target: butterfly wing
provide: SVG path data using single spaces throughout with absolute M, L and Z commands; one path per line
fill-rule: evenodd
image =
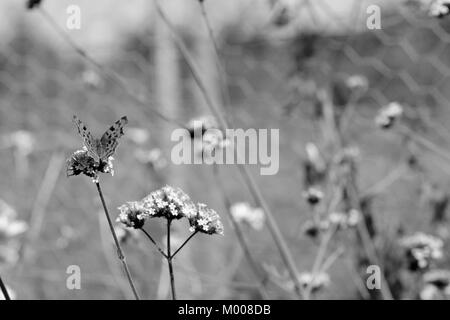
M 113 155 L 118 145 L 118 139 L 125 134 L 123 130 L 124 126 L 129 122 L 126 116 L 123 117 L 116 121 L 102 136 L 100 140 L 99 155 L 100 159 L 106 161 L 109 157 Z
M 98 159 L 99 158 L 98 149 L 98 144 L 96 140 L 92 135 L 86 125 L 75 115 L 73 117 L 73 122 L 75 125 L 77 129 L 79 134 L 83 140 L 83 142 L 89 153 L 94 159 Z

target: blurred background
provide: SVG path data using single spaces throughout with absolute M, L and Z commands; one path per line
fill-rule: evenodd
M 197 64 L 210 96 L 222 107 L 236 128 L 280 128 L 280 171 L 274 176 L 260 176 L 258 166 L 249 166 L 281 229 L 302 279 L 311 271 L 322 239 L 310 222 L 330 218 L 327 209 L 307 202 L 311 185 L 325 194 L 323 202 L 332 197 L 333 178 L 320 179 L 339 156 L 349 156 L 360 195 L 357 208 L 336 208 L 337 212 L 355 209 L 364 217 L 394 298 L 448 298 L 450 294 L 447 218 L 450 130 L 449 92 L 450 76 L 450 26 L 445 1 L 278 0 L 204 0 L 203 7 L 218 48 L 218 55 L 210 38 L 201 3 L 196 0 L 164 0 L 159 3 Z M 100 177 L 107 204 L 114 218 L 120 213 L 116 208 L 127 201 L 137 200 L 167 184 L 182 188 L 194 201 L 206 203 L 218 212 L 224 224 L 225 236 L 197 235 L 175 261 L 175 275 L 179 299 L 261 299 L 258 276 L 249 264 L 230 223 L 226 200 L 256 206 L 233 165 L 221 165 L 218 180 L 210 165 L 172 165 L 170 133 L 193 118 L 211 114 L 172 33 L 153 6 L 153 1 L 71 0 L 44 0 L 38 9 L 26 10 L 26 1 L 5 0 L 0 3 L 0 274 L 17 299 L 123 299 L 132 297 L 119 264 L 96 190 L 90 179 L 84 176 L 66 177 L 65 161 L 83 143 L 70 122 L 75 113 L 98 136 L 124 114 L 130 120 L 114 159 L 115 174 Z M 334 234 L 326 254 L 332 258 L 313 297 L 330 299 L 380 298 L 365 288 L 367 259 L 362 258 L 359 237 L 350 226 Z M 134 234 L 122 244 L 141 297 L 152 299 L 169 299 L 170 286 L 165 262 L 141 234 Z M 244 222 L 240 224 L 252 256 L 268 279 L 267 292 L 272 299 L 294 298 L 286 271 L 269 231 Z M 393 101 L 402 107 L 402 127 L 383 130 L 375 119 Z M 66 289 L 67 267 L 74 264 L 81 267 L 81 290 Z M 69 5 L 80 6 L 81 29 L 70 30 L 66 26 Z M 370 30 L 367 26 L 369 4 L 381 9 L 381 29 Z M 157 241 L 162 241 L 166 229 L 156 218 L 145 226 Z M 411 243 L 427 250 L 426 266 L 410 266 L 419 259 L 415 250 L 411 259 Z M 187 222 L 179 221 L 175 227 L 178 243 L 189 235 Z M 105 69 L 119 75 L 128 90 L 103 73 Z M 152 110 L 158 110 L 176 121 L 169 123 L 160 119 Z M 105 68 L 99 69 L 89 61 L 91 57 Z M 403 241 L 421 232 L 418 240 Z M 442 11 L 430 6 L 438 2 Z M 334 110 L 330 121 L 326 110 Z M 311 166 L 317 175 L 311 179 Z M 84 51 L 76 51 L 71 42 Z M 146 103 L 137 103 L 133 95 Z

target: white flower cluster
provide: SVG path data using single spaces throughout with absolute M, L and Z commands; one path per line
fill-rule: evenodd
M 330 282 L 330 278 L 328 274 L 324 272 L 318 272 L 317 274 L 313 275 L 312 273 L 308 272 L 303 272 L 305 273 L 301 273 L 298 277 L 300 284 L 305 288 L 310 286 L 311 287 L 311 291 L 314 292 L 319 290 L 328 286 Z
M 236 222 L 241 223 L 246 223 L 252 228 L 256 230 L 261 230 L 264 226 L 265 220 L 265 216 L 263 210 L 259 208 L 254 208 L 249 204 L 245 202 L 239 202 L 232 205 L 230 209 L 230 212 Z
M 26 222 L 17 219 L 17 214 L 15 210 L 8 204 L 4 200 L 0 199 L 0 267 L 4 264 L 12 265 L 17 261 L 18 257 L 18 252 L 20 244 L 17 240 L 16 236 L 18 236 L 23 233 L 29 228 Z
M 391 128 L 394 124 L 396 120 L 402 116 L 403 112 L 403 108 L 399 103 L 395 102 L 392 102 L 382 108 L 381 108 L 375 119 L 375 122 L 380 128 L 385 129 Z
M 191 200 L 188 195 L 178 188 L 176 189 L 170 186 L 166 186 L 151 193 L 140 201 L 128 202 L 118 208 L 121 211 L 116 221 L 123 224 L 127 227 L 131 227 L 137 229 L 142 228 L 148 218 L 161 217 L 171 220 L 178 220 L 184 218 L 188 218 L 190 225 L 190 230 L 210 234 L 223 234 L 223 226 L 217 213 L 202 203 L 194 204 Z
M 407 255 L 411 260 L 411 264 L 410 268 L 414 270 L 417 269 L 424 269 L 429 266 L 431 261 L 440 259 L 443 255 L 443 241 L 436 237 L 419 232 L 411 236 L 406 237 L 400 240 L 400 245 L 404 247 L 407 251 Z
M 423 300 L 446 300 L 450 299 L 450 271 L 446 270 L 437 269 L 429 271 L 423 275 L 423 281 L 425 285 L 420 293 L 420 298 Z
M 208 234 L 218 234 L 223 235 L 223 226 L 220 220 L 220 216 L 212 209 L 208 208 L 206 204 L 198 203 L 196 207 L 197 207 L 196 213 L 189 217 L 190 227 L 190 232 L 195 232 L 196 231 Z

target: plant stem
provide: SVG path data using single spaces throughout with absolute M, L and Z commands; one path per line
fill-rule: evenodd
M 117 253 L 118 257 L 122 264 L 127 277 L 129 283 L 134 295 L 136 300 L 140 300 L 140 298 L 138 294 L 134 284 L 127 264 L 126 259 L 121 248 L 114 229 L 105 201 L 103 195 L 99 182 L 95 182 L 101 200 L 106 217 L 117 249 Z
M 139 229 L 147 236 L 147 237 L 155 246 L 160 253 L 167 259 L 168 259 L 168 257 L 166 253 L 160 248 L 156 242 L 147 231 L 142 228 Z
M 7 300 L 11 300 L 10 296 L 7 290 L 6 286 L 3 281 L 0 275 L 0 288 L 3 295 L 6 301 Z
M 268 275 L 261 269 L 257 262 L 254 258 L 247 243 L 243 232 L 239 224 L 231 213 L 230 210 L 231 206 L 231 202 L 227 195 L 224 187 L 222 184 L 220 179 L 217 165 L 215 165 L 213 169 L 213 174 L 220 189 L 227 215 L 232 223 L 233 229 L 237 237 L 239 243 L 250 266 L 257 277 L 260 278 L 259 292 L 264 299 L 269 300 L 269 296 L 266 287 L 268 279 Z
M 172 255 L 171 257 L 170 255 L 170 259 L 173 259 L 178 252 L 187 244 L 189 240 L 195 236 L 198 232 L 198 230 L 197 230 L 193 232 L 183 243 Z
M 245 165 L 241 164 L 237 164 L 240 173 L 244 179 L 246 184 L 252 195 L 256 204 L 264 210 L 268 228 L 277 247 L 280 253 L 282 260 L 285 265 L 294 284 L 294 290 L 297 296 L 302 298 L 303 294 L 298 277 L 298 273 L 294 258 L 274 217 L 259 187 L 256 183 L 251 173 Z M 158 0 L 154 0 L 156 11 L 169 28 L 180 51 L 194 80 L 202 94 L 209 109 L 219 122 L 219 128 L 224 133 L 226 129 L 230 127 L 223 112 L 214 102 L 207 90 L 204 82 L 200 75 L 198 68 L 190 54 L 186 46 L 181 38 L 177 33 L 175 28 L 165 14 L 160 5 Z M 235 151 L 238 150 L 234 144 Z
M 170 237 L 170 233 L 171 219 L 168 219 L 167 222 L 167 258 L 170 278 L 172 295 L 172 300 L 176 300 L 175 282 L 172 261 L 171 250 Z

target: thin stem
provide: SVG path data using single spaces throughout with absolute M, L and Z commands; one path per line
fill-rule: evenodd
M 367 257 L 371 263 L 379 266 L 381 270 L 381 282 L 382 284 L 380 292 L 383 299 L 386 300 L 394 300 L 391 292 L 378 256 L 377 250 L 374 244 L 370 234 L 366 223 L 366 219 L 363 217 L 357 225 L 357 232 L 361 239 L 361 243 L 362 247 L 365 252 Z M 358 192 L 355 182 L 352 177 L 349 182 L 348 189 L 350 196 L 350 201 L 352 201 L 352 207 L 363 213 L 360 202 Z
M 147 236 L 147 237 L 155 246 L 160 253 L 167 259 L 168 259 L 168 257 L 167 255 L 160 247 L 147 231 L 142 228 L 139 229 Z
M 263 209 L 266 215 L 266 219 L 268 228 L 280 253 L 282 259 L 294 284 L 294 290 L 298 297 L 303 297 L 302 289 L 298 277 L 298 271 L 292 254 L 277 224 L 273 214 L 270 210 L 268 205 L 261 192 L 252 175 L 246 166 L 242 164 L 238 164 L 239 171 L 252 195 L 256 204 Z M 160 5 L 158 0 L 154 0 L 156 10 L 171 32 L 176 43 L 188 67 L 210 110 L 220 123 L 219 127 L 223 133 L 229 126 L 223 112 L 213 101 L 207 90 L 204 82 L 200 76 L 198 69 L 186 46 L 165 14 Z M 235 151 L 237 151 L 236 145 L 234 145 Z M 240 163 L 239 158 L 237 163 Z
M 11 299 L 5 284 L 4 283 L 0 275 L 0 288 L 3 295 L 6 301 L 7 300 L 11 300 Z
M 113 238 L 117 249 L 117 253 L 118 257 L 122 264 L 127 277 L 129 283 L 134 295 L 136 300 L 140 300 L 140 298 L 138 294 L 132 279 L 127 263 L 116 234 L 105 202 L 101 188 L 99 182 L 95 182 L 103 207 Z
M 314 262 L 311 274 L 311 280 L 307 286 L 304 293 L 306 298 L 304 299 L 309 300 L 311 293 L 313 288 L 314 282 L 321 268 L 322 262 L 324 260 L 325 256 L 328 246 L 329 243 L 335 233 L 337 228 L 336 226 L 332 226 L 327 232 L 323 238 L 320 245 L 319 249 Z
M 225 67 L 222 62 L 220 54 L 219 47 L 215 38 L 213 30 L 207 14 L 205 6 L 203 1 L 198 1 L 199 3 L 204 22 L 208 32 L 209 38 L 213 45 L 216 57 L 216 62 L 219 73 L 219 78 L 221 82 L 221 87 L 222 95 L 224 100 L 225 106 L 231 106 L 231 100 L 229 91 L 227 88 L 227 75 L 225 71 Z
M 114 71 L 105 67 L 90 55 L 83 48 L 73 41 L 71 37 L 62 29 L 49 13 L 41 6 L 37 9 L 41 15 L 47 22 L 70 47 L 85 60 L 94 66 L 106 77 L 110 79 L 118 85 L 130 99 L 134 100 L 139 105 L 147 108 L 150 104 L 145 97 L 142 97 L 131 90 L 121 76 Z M 167 116 L 153 107 L 148 109 L 159 118 L 169 123 L 185 128 L 184 124 Z
M 268 300 L 269 296 L 266 288 L 268 277 L 261 269 L 251 253 L 247 243 L 243 232 L 239 224 L 231 213 L 230 210 L 231 206 L 231 202 L 228 197 L 222 184 L 219 175 L 218 168 L 215 164 L 213 171 L 218 186 L 219 186 L 228 217 L 232 223 L 233 229 L 238 239 L 239 243 L 250 266 L 255 274 L 260 280 L 259 292 L 264 299 Z
M 176 300 L 175 282 L 172 261 L 171 250 L 170 235 L 170 231 L 171 221 L 169 218 L 167 221 L 167 259 L 169 271 L 171 285 L 172 299 L 172 300 Z
M 189 240 L 195 236 L 198 232 L 198 230 L 197 230 L 193 232 L 183 243 L 172 255 L 171 257 L 170 255 L 170 259 L 173 259 L 178 252 L 187 244 Z

